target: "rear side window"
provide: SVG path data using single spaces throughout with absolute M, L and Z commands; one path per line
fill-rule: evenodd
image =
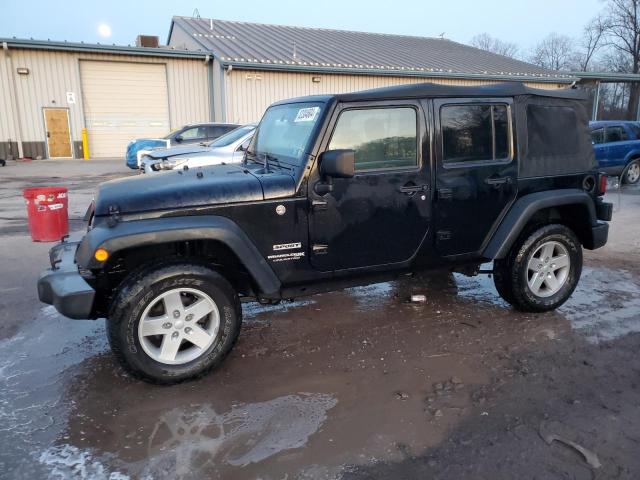
M 360 171 L 414 167 L 418 164 L 417 153 L 417 118 L 415 109 L 408 107 L 391 107 L 387 108 L 356 109 L 343 111 L 340 115 L 329 145 L 329 149 L 351 149 L 355 151 L 355 170 Z
M 199 127 L 195 127 L 189 128 L 180 134 L 181 137 L 186 140 L 190 139 L 194 139 L 205 138 L 206 134 L 205 127 L 201 126 Z
M 618 126 L 605 127 L 605 143 L 610 143 L 615 142 L 624 141 L 628 140 L 628 136 L 626 132 L 622 126 Z
M 599 128 L 591 131 L 591 135 L 592 141 L 595 144 L 602 144 L 604 141 L 604 130 L 603 128 Z
M 572 107 L 564 106 L 552 106 L 529 104 L 527 108 L 528 148 L 530 157 L 553 157 L 576 154 L 580 152 L 579 124 L 576 113 Z
M 237 128 L 238 127 L 232 126 L 207 126 L 207 138 L 215 139 Z
M 635 138 L 636 139 L 640 139 L 640 124 L 636 123 L 630 123 L 628 125 Z
M 510 143 L 509 110 L 506 104 L 466 104 L 462 105 L 443 105 L 440 110 L 443 151 L 443 165 L 471 162 L 496 161 L 507 161 L 510 157 Z

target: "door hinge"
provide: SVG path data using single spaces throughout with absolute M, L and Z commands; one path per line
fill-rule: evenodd
M 315 244 L 312 246 L 312 250 L 313 254 L 318 255 L 326 254 L 328 251 L 328 245 L 320 244 Z
M 453 190 L 449 188 L 440 188 L 442 189 L 438 189 L 438 199 L 445 200 L 451 200 L 453 197 Z
M 326 201 L 318 200 L 312 200 L 312 210 L 315 211 L 320 211 L 327 210 L 328 208 L 328 204 Z
M 436 232 L 437 238 L 438 241 L 443 241 L 450 240 L 451 238 L 451 231 L 444 230 L 440 230 Z

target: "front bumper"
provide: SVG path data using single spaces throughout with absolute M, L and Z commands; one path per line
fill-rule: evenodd
M 43 272 L 38 281 L 38 294 L 40 301 L 54 306 L 58 312 L 71 319 L 90 319 L 94 303 L 95 291 L 80 274 L 75 259 L 75 255 L 79 242 L 63 242 L 52 248 L 50 252 L 50 259 L 52 267 Z

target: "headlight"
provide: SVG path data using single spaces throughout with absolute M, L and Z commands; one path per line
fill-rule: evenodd
M 174 169 L 179 166 L 188 162 L 190 160 L 187 158 L 182 158 L 178 159 L 165 159 L 161 161 L 162 169 L 169 170 Z

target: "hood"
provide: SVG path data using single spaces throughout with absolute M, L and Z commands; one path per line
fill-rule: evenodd
M 156 149 L 147 154 L 147 156 L 153 159 L 161 159 L 170 158 L 176 156 L 193 154 L 200 153 L 206 153 L 210 151 L 210 147 L 206 147 L 198 144 L 187 145 L 174 147 L 170 148 Z
M 111 181 L 100 184 L 96 198 L 95 216 L 108 215 L 111 207 L 116 208 L 120 214 L 137 213 L 155 210 L 165 210 L 233 203 L 257 201 L 292 196 L 295 192 L 295 182 L 290 170 L 284 173 L 274 172 L 263 174 L 259 168 L 249 168 L 236 164 L 223 164 L 202 168 L 193 168 L 186 170 L 174 170 L 151 175 L 139 175 Z

